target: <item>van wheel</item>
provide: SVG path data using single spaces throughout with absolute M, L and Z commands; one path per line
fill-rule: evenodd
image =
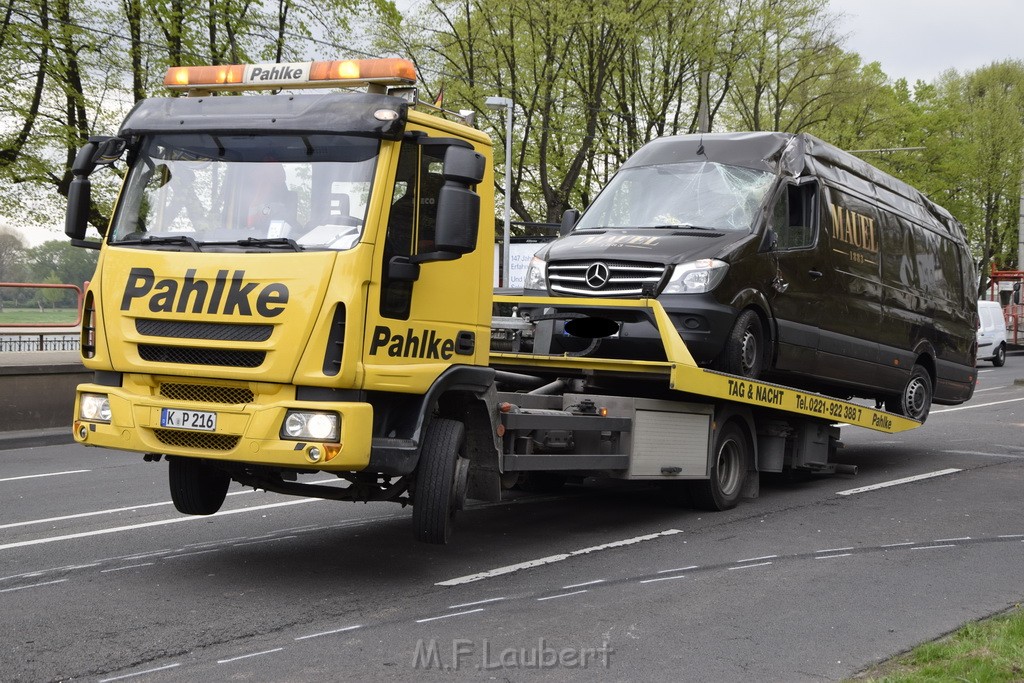
M 446 544 L 450 538 L 455 512 L 464 506 L 469 470 L 469 461 L 461 456 L 464 438 L 464 425 L 459 421 L 436 417 L 426 426 L 417 469 L 412 515 L 415 537 L 422 542 L 436 544 Z
M 199 459 L 187 457 L 168 458 L 170 492 L 175 508 L 182 513 L 192 515 L 211 515 L 217 512 L 225 501 L 228 488 L 231 480 L 229 475 Z
M 915 365 L 912 370 L 908 381 L 899 397 L 887 400 L 886 409 L 890 412 L 896 413 L 921 422 L 925 421 L 929 413 L 932 400 L 932 381 L 926 369 L 920 365 Z
M 1005 363 L 1006 357 L 1006 349 L 1004 344 L 1000 344 L 996 351 L 995 355 L 993 356 L 992 361 L 993 366 L 998 367 L 1003 367 Z
M 737 503 L 744 485 L 751 456 L 751 450 L 745 434 L 734 422 L 729 422 L 716 434 L 710 478 L 705 481 L 693 481 L 690 491 L 692 501 L 695 507 L 713 511 L 719 511 L 733 508 Z
M 727 339 L 718 364 L 721 370 L 727 373 L 755 379 L 759 378 L 764 370 L 765 348 L 765 334 L 759 317 L 755 311 L 749 309 L 740 313 Z

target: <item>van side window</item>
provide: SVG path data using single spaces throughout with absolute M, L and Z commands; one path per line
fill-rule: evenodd
M 782 250 L 808 248 L 815 244 L 815 228 L 814 213 L 816 189 L 812 183 L 799 186 L 793 185 L 787 186 L 774 207 L 772 222 L 777 235 L 776 248 Z

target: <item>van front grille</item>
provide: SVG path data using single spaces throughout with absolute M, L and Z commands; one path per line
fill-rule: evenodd
M 618 297 L 638 297 L 646 295 L 655 296 L 660 289 L 666 272 L 666 265 L 623 261 L 591 261 L 565 261 L 549 263 L 547 272 L 550 292 L 554 295 L 563 294 L 579 296 Z
M 161 429 L 154 430 L 157 439 L 164 445 L 185 448 L 221 451 L 229 451 L 235 448 L 240 440 L 240 436 L 236 435 L 219 434 Z

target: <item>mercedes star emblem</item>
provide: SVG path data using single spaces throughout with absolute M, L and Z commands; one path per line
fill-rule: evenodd
M 592 289 L 600 289 L 610 280 L 610 271 L 607 265 L 601 262 L 596 262 L 588 268 L 585 275 L 585 279 L 588 285 Z

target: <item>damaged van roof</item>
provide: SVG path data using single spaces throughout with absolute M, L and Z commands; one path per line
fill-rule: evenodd
M 735 133 L 712 133 L 661 137 L 647 144 L 631 157 L 621 168 L 703 161 L 763 170 L 790 177 L 815 176 L 823 180 L 826 184 L 854 192 L 947 233 L 962 243 L 966 243 L 966 230 L 948 211 L 908 184 L 878 169 L 861 159 L 812 135 L 774 132 L 739 132 Z

